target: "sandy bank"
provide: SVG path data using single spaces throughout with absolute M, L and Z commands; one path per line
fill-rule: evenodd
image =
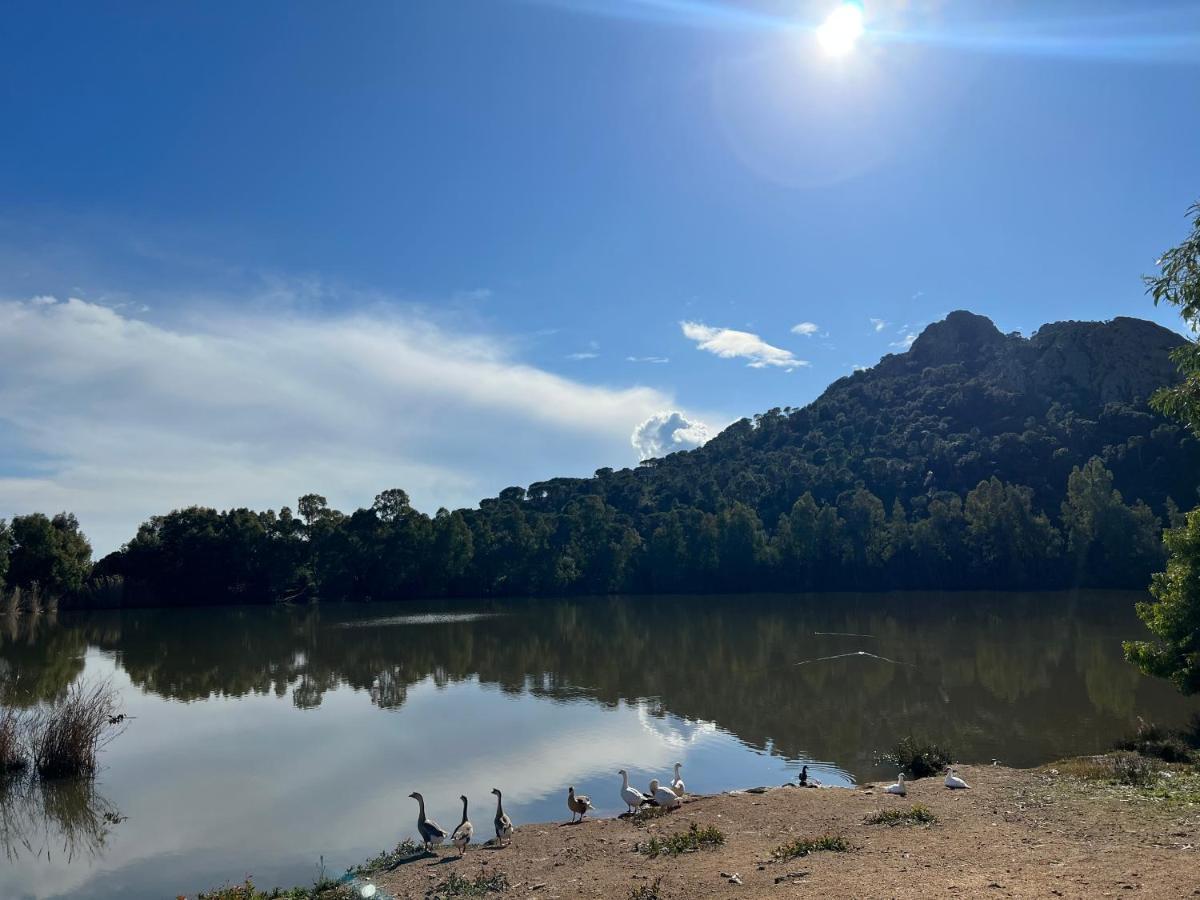
M 579 825 L 552 823 L 520 825 L 509 848 L 471 847 L 461 861 L 451 849 L 375 875 L 375 882 L 398 898 L 420 899 L 454 873 L 470 879 L 503 873 L 510 887 L 495 898 L 544 898 L 595 897 L 624 900 L 659 880 L 658 896 L 664 900 L 713 898 L 874 897 L 1200 897 L 1200 797 L 1188 792 L 1166 799 L 1140 789 L 1087 781 L 1045 770 L 1015 770 L 1002 767 L 964 767 L 959 770 L 973 786 L 969 791 L 947 791 L 938 778 L 912 782 L 907 799 L 883 794 L 880 787 L 851 790 L 776 788 L 764 794 L 738 793 L 690 799 L 680 810 L 641 825 L 618 819 L 590 819 Z M 681 855 L 650 857 L 635 849 L 652 839 L 687 830 L 690 824 L 718 827 L 725 835 L 724 845 Z M 773 860 L 772 850 L 788 841 L 827 834 L 844 835 L 854 849 L 849 852 L 819 852 L 786 861 Z M 863 821 L 878 809 L 909 808 L 915 804 L 927 806 L 939 819 L 933 826 L 870 826 Z M 475 821 L 477 835 L 490 836 L 490 817 Z M 729 881 L 736 872 L 742 884 Z

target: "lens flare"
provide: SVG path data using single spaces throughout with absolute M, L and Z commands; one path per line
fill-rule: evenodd
M 864 31 L 864 12 L 861 4 L 852 0 L 847 0 L 834 9 L 816 31 L 818 41 L 827 54 L 834 56 L 843 56 L 852 50 Z

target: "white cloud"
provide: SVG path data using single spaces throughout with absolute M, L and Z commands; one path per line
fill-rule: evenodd
M 101 554 L 128 539 L 145 517 L 185 505 L 277 507 L 315 490 L 343 509 L 368 504 L 378 491 L 393 486 L 406 488 L 420 508 L 469 505 L 509 484 L 524 484 L 555 474 L 583 474 L 628 459 L 630 428 L 674 403 L 669 393 L 642 387 L 614 388 L 588 385 L 521 363 L 503 341 L 489 335 L 450 332 L 415 315 L 376 305 L 366 312 L 329 317 L 302 310 L 234 312 L 205 306 L 203 318 L 167 327 L 73 298 L 64 302 L 0 302 L 0 429 L 6 444 L 0 479 L 0 518 L 35 510 L 74 510 Z
M 882 319 L 876 318 L 870 318 L 869 320 L 872 325 L 875 332 L 880 332 L 884 330 L 889 323 Z
M 816 323 L 810 322 L 802 322 L 790 328 L 793 333 L 805 336 L 811 336 L 819 332 L 819 327 Z
M 589 351 L 570 353 L 565 357 L 569 360 L 576 361 L 594 359 L 600 355 L 597 352 Z
M 681 327 L 684 336 L 696 342 L 699 349 L 712 353 L 722 358 L 743 358 L 749 360 L 748 366 L 752 368 L 779 367 L 789 371 L 797 367 L 809 365 L 808 361 L 796 358 L 790 351 L 770 345 L 753 333 L 724 328 L 714 328 L 697 322 L 683 321 Z
M 627 356 L 625 361 L 636 363 L 663 364 L 669 363 L 669 358 L 658 356 L 647 356 L 641 357 L 631 356 Z
M 702 422 L 687 418 L 684 414 L 674 410 L 665 410 L 650 416 L 635 427 L 630 439 L 642 460 L 658 457 L 674 451 L 689 449 L 702 445 L 711 437 L 710 429 Z
M 905 350 L 909 349 L 918 337 L 918 333 L 913 330 L 908 332 L 902 332 L 900 338 L 896 341 L 890 343 L 889 347 Z

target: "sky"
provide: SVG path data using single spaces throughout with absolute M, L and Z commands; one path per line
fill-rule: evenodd
M 368 504 L 381 489 L 403 486 L 423 511 L 471 505 L 503 488 L 694 447 L 740 416 L 810 402 L 832 381 L 906 347 L 923 326 L 960 307 L 991 317 L 1002 330 L 1030 333 L 1047 321 L 1140 316 L 1178 327 L 1171 310 L 1155 310 L 1140 284 L 1160 253 L 1187 234 L 1186 211 L 1200 187 L 1200 3 L 868 1 L 858 9 L 864 33 L 840 54 L 819 31 L 839 0 L 406 0 L 402 2 L 16 3 L 6 4 L 0 51 L 0 516 L 73 509 L 101 555 L 120 546 L 146 517 L 190 504 L 278 508 L 313 490 L 345 510 Z

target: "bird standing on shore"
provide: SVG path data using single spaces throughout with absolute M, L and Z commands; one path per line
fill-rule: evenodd
M 656 778 L 650 782 L 651 795 L 658 805 L 667 809 L 673 809 L 678 808 L 681 804 L 680 797 L 669 788 L 660 785 Z
M 894 794 L 903 797 L 907 795 L 907 790 L 903 772 L 898 774 L 898 779 L 897 783 L 890 785 L 885 789 L 885 793 Z
M 686 791 L 685 785 L 680 775 L 681 765 L 680 761 L 674 764 L 674 777 L 670 785 L 671 790 L 679 797 L 685 796 Z
M 623 780 L 620 795 L 622 800 L 627 806 L 630 813 L 636 812 L 638 808 L 651 802 L 651 798 L 644 794 L 639 790 L 629 785 L 628 776 L 626 769 L 622 769 L 617 772 L 622 776 Z
M 497 842 L 502 847 L 506 841 L 510 840 L 514 830 L 514 826 L 512 820 L 504 812 L 502 806 L 502 798 L 501 791 L 493 787 L 492 792 L 497 798 L 497 805 L 496 814 L 494 820 Z
M 452 843 L 460 850 L 460 857 L 464 855 L 466 847 L 470 842 L 473 834 L 473 826 L 468 817 L 468 798 L 464 795 L 460 795 L 463 805 L 463 811 L 462 820 L 453 833 L 451 837 Z
M 947 767 L 946 772 L 946 776 L 944 784 L 946 788 L 954 790 L 961 789 L 969 789 L 971 786 L 960 777 L 956 775 L 953 767 Z
M 441 844 L 446 837 L 446 832 L 434 821 L 426 817 L 423 796 L 417 792 L 412 792 L 409 797 L 417 800 L 419 804 L 419 812 L 417 828 L 426 851 L 431 852 L 433 848 Z
M 585 814 L 594 808 L 591 803 L 590 798 L 585 795 L 576 795 L 573 786 L 569 786 L 567 804 L 568 808 L 572 813 L 572 822 L 576 821 L 573 816 L 578 815 L 581 823 Z

